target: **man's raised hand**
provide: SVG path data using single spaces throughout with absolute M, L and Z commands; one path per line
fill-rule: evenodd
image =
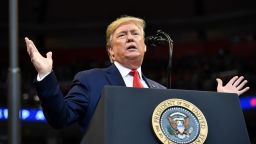
M 45 75 L 46 75 L 52 71 L 53 62 L 52 57 L 52 52 L 48 52 L 46 55 L 46 57 L 42 56 L 39 52 L 35 45 L 34 45 L 33 41 L 26 37 L 25 36 L 25 40 L 28 54 L 29 54 L 31 61 L 33 64 L 39 75 L 39 77 L 41 77 Z
M 247 82 L 248 81 L 243 79 L 245 78 L 243 76 L 237 77 L 239 76 L 235 76 L 224 86 L 223 87 L 223 83 L 221 79 L 217 78 L 216 80 L 218 85 L 217 86 L 217 92 L 235 93 L 239 95 L 243 94 L 244 93 L 249 90 L 249 87 L 245 87 L 244 89 L 244 87 Z

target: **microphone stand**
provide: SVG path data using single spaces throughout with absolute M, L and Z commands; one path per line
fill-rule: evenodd
M 157 33 L 160 34 L 161 34 L 166 37 L 168 41 L 169 53 L 169 58 L 167 67 L 168 83 L 168 88 L 171 88 L 171 76 L 172 62 L 173 45 L 173 41 L 168 34 L 164 32 L 161 30 L 157 30 Z

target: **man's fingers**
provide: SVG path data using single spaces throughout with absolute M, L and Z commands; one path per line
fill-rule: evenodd
M 25 39 L 26 43 L 27 49 L 28 54 L 31 56 L 34 51 L 34 48 L 32 44 L 32 41 L 30 40 L 26 37 Z
M 27 51 L 30 56 L 35 52 L 39 52 L 38 51 L 36 47 L 33 42 L 33 40 L 32 42 L 29 38 L 25 37 L 26 47 L 27 45 Z
M 241 77 L 240 77 L 234 82 L 233 86 L 237 87 L 241 82 L 244 78 L 242 75 Z
M 238 78 L 238 76 L 234 76 L 227 84 L 228 85 L 233 85 L 234 83 Z
M 244 85 L 249 81 L 245 80 L 239 85 L 238 85 L 237 89 L 239 90 L 243 88 L 244 86 Z
M 249 90 L 249 87 L 247 87 L 242 90 L 238 92 L 238 95 L 240 95 Z
M 38 50 L 32 40 L 29 40 L 31 45 L 33 48 L 34 52 L 38 52 Z
M 31 55 L 29 44 L 29 40 L 26 36 L 25 38 L 26 46 L 28 54 Z

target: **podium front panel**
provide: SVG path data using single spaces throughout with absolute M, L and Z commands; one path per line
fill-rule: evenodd
M 116 86 L 106 86 L 102 93 L 102 97 L 100 100 L 87 132 L 83 139 L 82 143 L 91 144 L 97 143 L 108 144 L 138 144 L 145 143 L 156 144 L 161 143 L 154 134 L 151 121 L 154 109 L 163 101 L 174 98 L 182 99 L 190 102 L 198 107 L 202 112 L 207 120 L 208 128 L 208 135 L 205 144 L 212 144 L 220 143 L 231 144 L 249 144 L 250 142 L 244 119 L 243 113 L 241 109 L 239 99 L 237 95 L 229 93 L 221 93 L 205 91 L 180 90 L 174 89 L 160 90 L 162 89 L 151 89 L 131 88 Z

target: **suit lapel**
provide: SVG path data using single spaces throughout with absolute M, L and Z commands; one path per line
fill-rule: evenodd
M 120 73 L 114 64 L 113 64 L 106 69 L 106 77 L 110 84 L 110 85 L 125 86 L 126 86 L 124 81 Z
M 156 88 L 158 86 L 155 85 L 148 79 L 142 74 L 142 77 L 150 89 L 151 88 Z

